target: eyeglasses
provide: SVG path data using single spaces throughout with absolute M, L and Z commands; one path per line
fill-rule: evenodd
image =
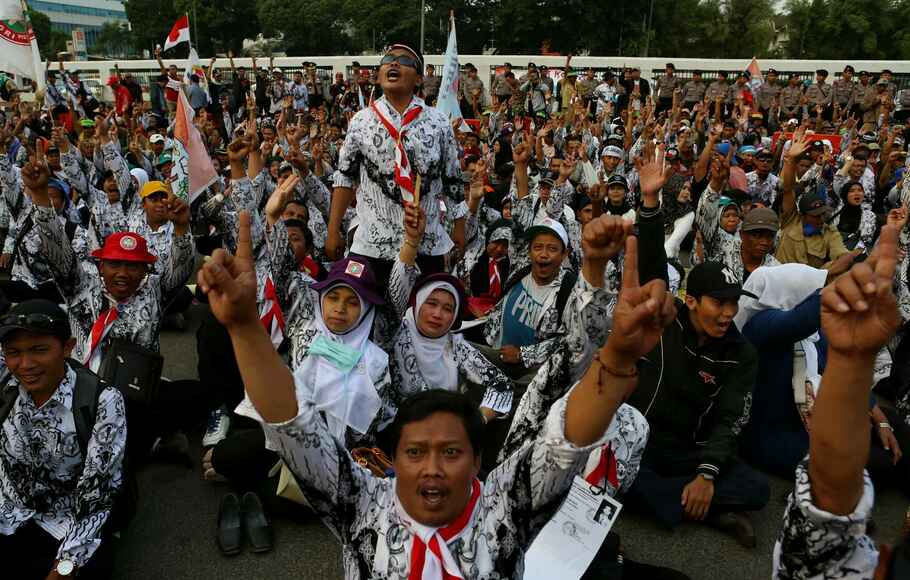
M 396 62 L 402 66 L 414 68 L 418 73 L 420 70 L 420 63 L 417 59 L 407 55 L 396 55 L 388 54 L 383 56 L 380 62 L 380 65 L 389 65 Z
M 10 326 L 31 328 L 35 328 L 55 332 L 59 332 L 63 326 L 69 326 L 66 321 L 57 320 L 49 315 L 40 313 L 33 313 L 31 314 L 8 315 L 0 319 L 0 326 Z

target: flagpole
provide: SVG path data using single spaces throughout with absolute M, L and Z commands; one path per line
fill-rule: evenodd
M 425 8 L 425 0 L 421 0 L 420 17 L 420 51 L 422 55 L 424 52 L 424 30 Z

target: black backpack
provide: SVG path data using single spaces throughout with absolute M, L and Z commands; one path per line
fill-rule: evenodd
M 572 272 L 566 272 L 561 281 L 556 300 L 555 305 L 558 315 L 558 325 L 562 325 L 563 313 L 571 293 L 577 281 L 577 275 Z M 531 273 L 531 266 L 527 265 L 511 275 L 505 286 L 502 293 L 503 299 L 508 296 L 509 292 L 529 274 Z
M 72 405 L 77 441 L 84 461 L 87 456 L 87 449 L 96 420 L 100 395 L 109 384 L 100 379 L 97 375 L 74 360 L 68 358 L 67 363 L 76 371 L 76 377 Z M 138 486 L 133 472 L 129 465 L 128 456 L 124 448 L 121 487 L 114 502 L 106 527 L 113 532 L 124 530 L 135 515 L 138 501 Z M 4 422 L 11 412 L 19 394 L 18 389 L 9 387 L 12 377 L 8 369 L 4 368 L 4 374 L 0 379 L 0 426 Z

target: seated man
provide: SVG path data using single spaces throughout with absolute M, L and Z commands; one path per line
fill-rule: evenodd
M 766 478 L 735 458 L 738 436 L 748 420 L 757 363 L 756 352 L 732 323 L 738 308 L 738 298 L 745 294 L 733 273 L 719 263 L 707 262 L 696 267 L 689 273 L 685 303 L 678 303 L 678 318 L 665 331 L 660 345 L 646 355 L 641 368 L 640 389 L 627 401 L 645 415 L 651 426 L 651 434 L 638 477 L 631 491 L 634 498 L 654 512 L 663 523 L 675 527 L 685 518 L 708 523 L 730 533 L 745 547 L 755 547 L 755 538 L 750 519 L 741 512 L 761 509 L 768 502 L 769 490 Z
M 775 238 L 779 228 L 779 220 L 774 211 L 768 208 L 754 208 L 745 214 L 740 228 L 739 237 L 735 239 L 733 244 L 722 249 L 722 260 L 725 266 L 736 275 L 738 281 L 743 284 L 754 270 L 762 266 L 776 266 L 780 264 L 773 254 Z
M 411 576 L 436 580 L 454 577 L 520 577 L 523 572 L 523 556 L 550 513 L 569 487 L 591 450 L 606 441 L 605 433 L 619 405 L 636 386 L 636 361 L 657 344 L 664 327 L 673 317 L 673 302 L 661 280 L 639 287 L 636 274 L 625 281 L 614 319 L 614 335 L 579 382 L 552 408 L 540 437 L 530 440 L 481 482 L 475 478 L 479 470 L 483 421 L 475 406 L 459 394 L 431 390 L 416 395 L 400 407 L 391 431 L 395 479 L 378 478 L 356 464 L 339 442 L 332 438 L 325 421 L 315 411 L 316 400 L 303 387 L 302 377 L 292 375 L 275 352 L 258 318 L 248 214 L 242 214 L 237 257 L 218 250 L 199 273 L 198 281 L 218 319 L 228 328 L 253 412 L 297 478 L 308 502 L 342 541 L 347 579 Z M 592 242 L 604 248 L 627 234 L 622 225 L 613 226 Z M 626 259 L 637 260 L 634 238 L 626 244 Z
M 828 208 L 822 195 L 813 189 L 804 193 L 796 200 L 795 184 L 796 164 L 798 159 L 812 144 L 811 136 L 801 135 L 797 132 L 790 147 L 785 156 L 781 179 L 782 188 L 781 199 L 781 231 L 780 240 L 775 257 L 782 263 L 802 263 L 817 268 L 828 269 L 835 260 L 848 252 L 836 227 L 826 222 Z
M 51 578 L 110 578 L 113 560 L 110 516 L 123 480 L 123 462 L 127 433 L 124 401 L 118 389 L 99 381 L 92 373 L 67 361 L 77 341 L 71 336 L 68 317 L 56 304 L 41 299 L 21 303 L 0 320 L 0 342 L 9 372 L 0 388 L 0 560 L 4 563 L 4 577 L 28 580 Z
M 537 368 L 552 352 L 559 340 L 568 340 L 574 360 L 585 350 L 585 344 L 602 345 L 605 339 L 608 323 L 607 310 L 611 297 L 603 287 L 607 259 L 585 256 L 581 276 L 563 266 L 570 247 L 568 234 L 560 222 L 548 217 L 541 220 L 528 230 L 530 265 L 515 272 L 505 284 L 500 302 L 490 311 L 484 333 L 487 342 L 492 349 L 486 352 L 491 361 L 512 364 L 513 378 L 523 377 L 524 384 L 528 384 Z
M 896 227 L 884 227 L 878 244 L 868 261 L 854 265 L 848 273 L 826 287 L 821 293 L 821 326 L 828 339 L 828 361 L 813 412 L 809 454 L 797 470 L 795 491 L 790 495 L 781 533 L 774 549 L 773 579 L 778 580 L 824 578 L 852 580 L 907 578 L 910 570 L 907 540 L 898 548 L 877 550 L 872 539 L 866 535 L 866 524 L 873 510 L 874 492 L 870 477 L 863 471 L 869 455 L 868 407 L 875 359 L 878 352 L 894 336 L 901 323 L 893 288 L 893 279 L 898 256 Z

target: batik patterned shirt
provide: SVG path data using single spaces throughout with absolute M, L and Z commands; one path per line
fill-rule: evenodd
M 99 397 L 96 421 L 83 458 L 77 437 L 72 407 L 76 380 L 76 372 L 67 364 L 65 378 L 49 400 L 39 407 L 14 377 L 5 388 L 18 389 L 19 394 L 8 417 L 0 426 L 0 534 L 9 535 L 31 520 L 61 543 L 55 558 L 73 562 L 77 568 L 86 564 L 101 543 L 100 532 L 110 515 L 114 500 L 122 482 L 122 465 L 127 435 L 124 402 L 118 390 L 112 387 L 104 388 Z
M 332 437 L 324 421 L 317 415 L 312 401 L 298 397 L 298 416 L 284 423 L 266 424 L 247 401 L 245 414 L 262 422 L 267 438 L 278 443 L 278 451 L 299 482 L 301 490 L 312 508 L 342 543 L 342 561 L 346 580 L 405 580 L 409 578 L 413 534 L 405 518 L 396 491 L 395 478 L 377 478 L 355 463 L 343 445 Z M 603 445 L 606 437 L 587 447 L 577 447 L 567 440 L 565 434 L 566 397 L 554 404 L 536 438 L 529 440 L 488 475 L 482 487 L 478 504 L 464 530 L 447 544 L 465 580 L 520 578 L 524 570 L 524 554 L 565 495 L 593 449 Z M 297 375 L 294 382 L 304 381 Z
M 358 226 L 351 249 L 354 253 L 391 261 L 399 252 L 404 234 L 402 192 L 394 178 L 395 168 L 395 142 L 372 108 L 365 108 L 352 118 L 339 158 L 337 170 L 334 175 L 334 186 L 353 188 L 356 182 Z M 454 245 L 444 227 L 443 207 L 451 213 L 463 198 L 463 185 L 454 134 L 447 118 L 440 110 L 428 106 L 420 99 L 414 96 L 405 114 L 417 107 L 423 108 L 417 118 L 406 126 L 403 142 L 413 174 L 419 173 L 422 177 L 420 204 L 426 214 L 427 228 L 418 250 L 419 254 L 437 256 L 447 254 Z M 375 104 L 396 128 L 400 127 L 403 117 L 381 97 Z

